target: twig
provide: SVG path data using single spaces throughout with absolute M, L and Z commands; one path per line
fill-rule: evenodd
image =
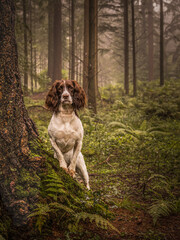
M 45 107 L 40 105 L 34 105 L 32 106 L 27 107 L 27 109 L 33 108 L 37 107 L 42 108 L 48 111 L 51 111 L 49 110 Z
M 103 161 L 92 166 L 93 167 L 97 166 L 98 165 L 102 165 L 100 164 L 106 163 L 110 166 L 113 167 L 109 162 L 111 155 L 107 158 L 107 159 Z

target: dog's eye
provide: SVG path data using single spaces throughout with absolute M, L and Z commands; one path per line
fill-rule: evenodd
M 69 84 L 67 88 L 70 90 L 72 90 L 74 88 L 70 85 Z

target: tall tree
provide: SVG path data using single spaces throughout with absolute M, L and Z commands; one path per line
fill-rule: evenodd
M 53 77 L 53 67 L 54 63 L 53 65 L 54 55 L 54 49 L 53 32 L 53 14 L 54 10 L 53 7 L 53 2 L 52 0 L 48 0 L 48 77 L 52 79 Z
M 27 6 L 27 2 L 26 0 L 22 0 L 23 2 L 23 14 L 24 30 L 24 91 L 27 95 L 28 89 L 28 53 L 27 32 L 27 8 L 26 4 Z
M 20 78 L 18 67 L 17 49 L 15 37 L 15 8 L 13 0 L 2 0 L 0 3 L 0 50 L 0 108 L 0 194 L 1 198 L 0 200 L 6 208 L 13 219 L 15 225 L 19 226 L 27 222 L 27 217 L 33 204 L 37 198 L 38 186 L 39 179 L 36 174 L 41 168 L 40 166 L 41 160 L 29 155 L 29 147 L 28 142 L 29 140 L 37 137 L 36 129 L 33 122 L 29 117 L 24 104 Z M 28 185 L 21 180 L 22 174 L 28 174 L 28 178 L 29 180 Z M 17 184 L 22 189 L 21 194 L 17 194 L 17 190 L 16 188 Z M 34 187 L 34 193 L 30 192 L 31 187 Z M 29 179 L 35 179 L 31 182 Z
M 53 29 L 54 35 L 53 33 L 54 39 L 54 48 L 53 55 L 54 53 L 53 62 L 53 81 L 55 81 L 57 79 L 61 79 L 62 77 L 62 41 L 61 30 L 62 32 L 61 21 L 61 11 L 62 7 L 61 0 L 55 0 L 53 1 L 54 7 L 54 25 Z
M 136 73 L 136 50 L 135 46 L 136 48 L 135 43 L 135 24 L 134 9 L 134 0 L 131 0 L 131 7 L 132 15 L 131 13 L 132 17 L 132 51 L 133 67 L 133 95 L 136 96 L 137 92 L 137 88 Z
M 74 31 L 75 19 L 74 15 L 75 13 L 75 0 L 72 0 L 71 3 L 71 34 L 72 40 L 71 55 L 71 79 L 74 80 L 75 78 L 75 35 Z
M 164 20 L 163 5 L 163 0 L 160 0 L 160 86 L 163 86 L 164 84 Z
M 148 0 L 148 6 L 147 4 L 148 10 L 148 81 L 152 81 L 154 77 L 154 67 L 153 65 L 154 61 L 153 57 L 154 53 L 154 49 L 153 44 L 154 44 L 153 39 L 153 2 L 152 0 Z
M 89 0 L 84 0 L 84 55 L 83 60 L 84 58 L 83 65 L 83 87 L 85 91 L 85 92 L 88 99 L 88 74 L 89 58 Z
M 97 112 L 96 105 L 96 98 L 97 92 L 96 94 L 97 86 L 97 74 L 96 70 L 97 64 L 97 26 L 98 10 L 97 8 L 98 0 L 93 0 L 89 2 L 89 58 L 88 77 L 88 102 L 89 106 L 93 111 L 95 113 Z
M 33 31 L 32 26 L 32 0 L 30 0 L 29 3 L 29 21 L 30 37 L 30 69 L 31 85 L 31 91 L 33 94 L 33 33 L 32 29 Z
M 128 15 L 128 1 L 126 0 L 124 0 L 124 85 L 125 93 L 128 94 L 129 94 L 129 32 Z

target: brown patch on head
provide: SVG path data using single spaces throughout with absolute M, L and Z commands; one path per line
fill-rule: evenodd
M 53 84 L 46 97 L 45 104 L 46 108 L 54 112 L 57 112 L 59 107 L 61 97 L 64 87 L 64 80 L 56 80 Z
M 86 98 L 85 93 L 83 89 L 76 81 L 73 80 L 71 81 L 73 86 L 74 86 L 73 102 L 73 105 L 74 109 L 80 110 L 81 109 L 85 107 L 86 102 Z

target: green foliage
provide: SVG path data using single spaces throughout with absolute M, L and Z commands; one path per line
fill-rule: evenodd
M 78 224 L 80 221 L 81 220 L 85 221 L 87 219 L 91 222 L 93 222 L 94 221 L 98 227 L 105 229 L 108 229 L 109 228 L 117 232 L 118 233 L 120 233 L 112 224 L 101 216 L 96 214 L 92 214 L 84 212 L 80 212 L 75 215 L 76 220 L 76 224 Z
M 90 193 L 84 193 L 84 188 L 76 182 L 71 179 L 63 170 L 59 170 L 61 174 L 57 174 L 54 170 L 59 168 L 58 162 L 52 158 L 53 154 L 47 133 L 47 128 L 51 115 L 47 112 L 33 110 L 30 114 L 35 121 L 37 125 L 44 142 L 40 146 L 43 151 L 47 152 L 48 166 L 48 173 L 43 178 L 41 189 L 42 198 L 47 200 L 42 204 L 47 204 L 50 210 L 49 214 L 54 217 L 55 225 L 60 217 L 62 222 L 69 219 L 67 226 L 73 231 L 78 231 L 75 214 L 82 214 L 82 219 L 84 213 L 91 214 L 98 214 L 106 218 L 108 214 L 106 206 L 113 199 L 114 203 L 110 207 L 122 207 L 132 211 L 137 208 L 142 208 L 141 204 L 135 203 L 131 200 L 131 196 L 136 196 L 141 197 L 150 203 L 151 215 L 156 223 L 162 215 L 173 213 L 175 209 L 173 205 L 177 208 L 177 212 L 180 207 L 178 199 L 178 193 L 180 177 L 180 166 L 179 157 L 180 153 L 179 144 L 179 140 L 180 124 L 178 114 L 180 107 L 179 100 L 179 86 L 177 82 L 171 82 L 160 89 L 154 82 L 148 86 L 140 85 L 139 96 L 135 98 L 124 96 L 119 87 L 110 87 L 111 94 L 109 94 L 109 88 L 101 89 L 102 99 L 98 104 L 98 114 L 95 115 L 87 109 L 79 114 L 83 124 L 84 130 L 84 138 L 82 151 L 85 157 L 88 171 L 94 176 L 90 177 L 92 189 L 94 190 L 94 196 Z M 160 114 L 160 110 L 166 103 L 170 104 L 166 113 Z M 156 105 L 156 111 L 148 111 L 154 104 Z M 48 224 L 49 216 L 46 214 L 44 224 Z M 176 104 L 176 109 L 170 106 Z M 32 153 L 36 155 L 38 151 L 38 146 L 37 151 Z M 119 199 L 123 199 L 123 201 L 119 203 Z M 57 204 L 62 204 L 58 208 Z M 38 144 L 35 144 L 35 149 Z
M 51 82 L 50 78 L 48 78 L 47 73 L 47 69 L 42 71 L 38 74 L 37 75 L 37 80 L 40 86 L 40 90 L 39 88 L 38 91 L 42 91 L 46 89 L 48 84 Z
M 153 219 L 154 226 L 156 224 L 158 219 L 161 217 L 168 216 L 173 213 L 177 212 L 177 206 L 175 202 L 164 200 L 158 200 L 149 208 L 149 212 Z

